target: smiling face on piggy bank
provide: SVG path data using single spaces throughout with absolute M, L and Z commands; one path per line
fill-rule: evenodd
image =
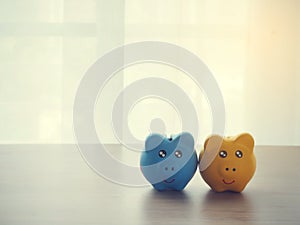
M 234 137 L 229 137 L 223 138 L 217 135 L 213 135 L 205 141 L 204 148 L 200 155 L 200 171 L 201 175 L 205 181 L 214 191 L 219 192 L 228 191 L 239 192 L 243 191 L 246 186 L 253 176 L 256 168 L 256 160 L 253 152 L 254 144 L 254 138 L 249 134 L 245 133 Z

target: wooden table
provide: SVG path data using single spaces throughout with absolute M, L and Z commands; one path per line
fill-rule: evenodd
M 66 224 L 136 224 L 140 225 L 147 224 L 286 224 L 300 224 L 300 147 L 256 147 L 257 165 L 257 171 L 252 181 L 241 194 L 227 193 L 215 193 L 209 190 L 208 186 L 203 182 L 198 172 L 183 192 L 157 192 L 150 187 L 134 188 L 117 185 L 102 178 L 92 171 L 81 157 L 75 145 L 0 145 L 0 224 L 7 225 L 14 224 L 19 225 Z

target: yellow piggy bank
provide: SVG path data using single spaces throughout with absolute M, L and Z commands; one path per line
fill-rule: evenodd
M 221 192 L 228 191 L 239 192 L 243 191 L 246 186 L 253 176 L 256 169 L 256 159 L 253 152 L 254 144 L 254 139 L 249 133 L 244 133 L 234 137 L 228 137 L 222 138 L 221 136 L 215 135 L 211 136 L 205 141 L 204 148 L 200 154 L 199 159 L 200 163 L 199 165 L 200 173 L 205 182 L 216 192 Z

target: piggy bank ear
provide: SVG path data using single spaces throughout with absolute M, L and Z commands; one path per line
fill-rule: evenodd
M 148 151 L 152 150 L 159 146 L 164 140 L 164 137 L 162 135 L 158 134 L 152 134 L 148 136 L 145 143 L 145 150 Z
M 206 139 L 206 140 L 204 144 L 204 148 L 202 152 L 200 154 L 200 162 L 199 167 L 200 171 L 203 171 L 207 169 L 211 164 L 217 155 L 221 147 L 223 142 L 223 138 L 221 136 L 217 135 L 213 135 Z
M 193 136 L 189 133 L 188 132 L 184 132 L 178 135 L 174 138 L 175 141 L 178 140 L 178 142 L 180 145 L 185 147 L 186 148 L 190 149 L 194 149 L 194 140 Z
M 244 133 L 236 137 L 235 142 L 241 144 L 245 146 L 250 150 L 252 151 L 254 147 L 254 141 L 253 137 L 249 134 L 248 133 Z
M 208 150 L 211 151 L 213 149 L 217 149 L 218 151 L 220 146 L 221 146 L 223 139 L 221 136 L 217 135 L 213 135 L 206 139 L 206 140 L 204 144 L 204 151 Z

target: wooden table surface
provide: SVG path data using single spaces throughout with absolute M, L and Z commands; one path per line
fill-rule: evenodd
M 286 224 L 300 224 L 300 147 L 256 147 L 257 167 L 256 174 L 243 193 L 239 194 L 231 193 L 213 193 L 202 180 L 198 172 L 183 192 L 157 192 L 150 187 L 136 188 L 122 186 L 110 182 L 99 176 L 89 168 L 81 156 L 75 145 L 0 145 L 0 224 L 7 225 L 14 224 L 19 225 L 66 224 L 136 224 L 140 225 L 147 224 Z

